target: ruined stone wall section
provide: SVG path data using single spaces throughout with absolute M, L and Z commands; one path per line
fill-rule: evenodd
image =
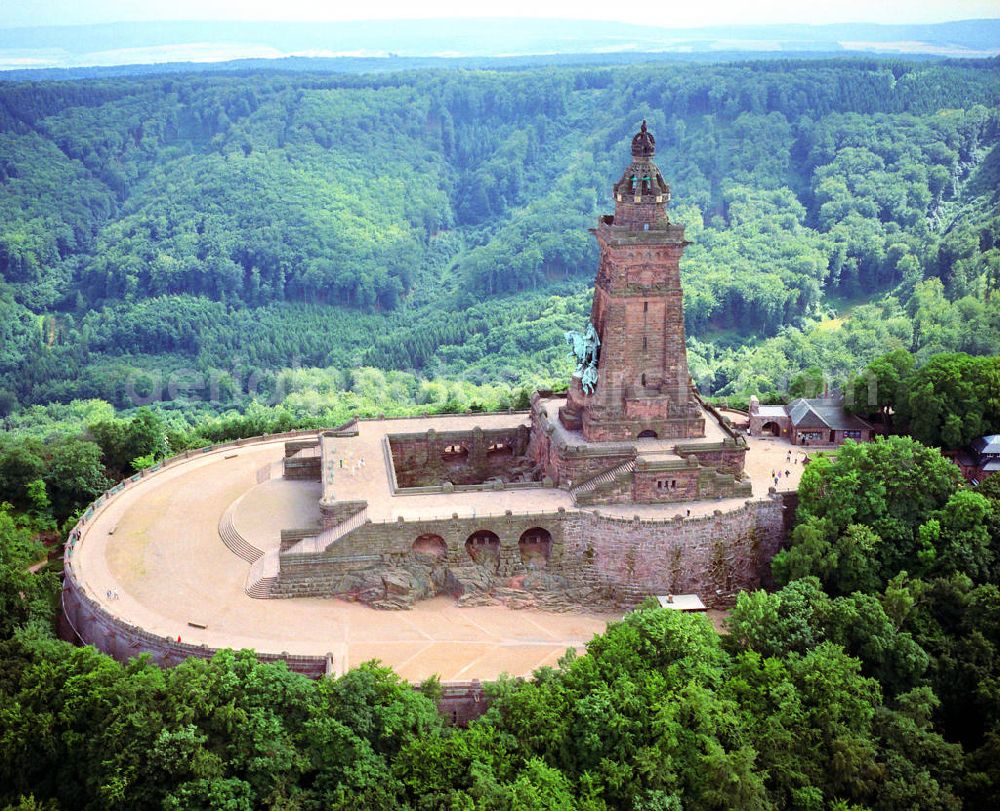
M 533 398 L 533 404 L 531 414 L 531 428 L 529 445 L 527 450 L 528 456 L 543 470 L 543 475 L 555 483 L 559 483 L 559 472 L 557 456 L 554 452 L 552 437 L 552 430 L 546 428 L 547 420 L 543 412 L 544 407 L 538 400 L 537 393 Z
M 476 428 L 470 431 L 436 431 L 432 429 L 423 433 L 391 434 L 387 436 L 396 483 L 401 488 L 432 486 L 446 481 L 457 485 L 481 483 L 492 478 L 499 478 L 505 481 L 531 481 L 533 464 L 527 455 L 530 434 L 526 425 L 508 429 L 486 429 Z
M 602 601 L 631 605 L 649 594 L 698 593 L 710 605 L 730 603 L 738 590 L 756 588 L 769 581 L 769 563 L 785 539 L 784 506 L 779 497 L 749 502 L 737 510 L 708 516 L 659 520 L 630 520 L 579 511 L 366 524 L 341 539 L 325 553 L 304 555 L 282 554 L 280 573 L 272 597 L 326 596 L 349 593 L 347 583 L 378 580 L 379 574 L 414 563 L 413 542 L 423 534 L 437 534 L 446 542 L 447 554 L 439 565 L 456 570 L 476 566 L 464 545 L 469 535 L 485 528 L 500 537 L 499 567 L 489 575 L 507 579 L 525 572 L 517 545 L 523 531 L 538 526 L 552 533 L 552 545 L 545 572 L 564 578 L 571 589 L 584 588 L 599 592 Z

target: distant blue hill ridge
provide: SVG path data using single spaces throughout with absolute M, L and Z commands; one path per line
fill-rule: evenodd
M 0 28 L 0 71 L 15 73 L 4 78 L 24 78 L 27 71 L 128 67 L 135 73 L 140 65 L 187 66 L 225 63 L 238 69 L 274 66 L 286 69 L 312 69 L 318 63 L 303 63 L 301 59 L 366 60 L 323 65 L 323 69 L 357 71 L 391 68 L 459 65 L 448 60 L 527 59 L 533 64 L 563 61 L 613 63 L 637 58 L 731 58 L 735 55 L 777 56 L 870 53 L 885 55 L 981 58 L 1000 55 L 1000 18 L 913 25 L 840 24 L 830 25 L 767 25 L 676 29 L 592 21 L 504 19 L 420 20 L 322 23 L 226 22 L 145 22 L 76 26 Z

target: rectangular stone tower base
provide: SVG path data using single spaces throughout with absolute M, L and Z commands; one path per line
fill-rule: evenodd
M 683 391 L 680 397 L 672 396 L 653 390 L 625 393 L 620 401 L 612 405 L 595 403 L 583 392 L 578 379 L 574 378 L 568 391 L 566 405 L 559 409 L 559 420 L 566 429 L 581 432 L 587 442 L 613 442 L 648 437 L 663 439 L 692 439 L 705 437 L 705 419 L 693 391 Z
M 585 439 L 592 442 L 609 442 L 622 441 L 643 438 L 644 433 L 648 438 L 667 439 L 683 439 L 705 437 L 705 421 L 703 417 L 694 417 L 657 420 L 650 420 L 643 423 L 643 430 L 636 434 L 634 420 L 621 420 L 601 421 L 585 418 L 583 422 L 582 433 Z

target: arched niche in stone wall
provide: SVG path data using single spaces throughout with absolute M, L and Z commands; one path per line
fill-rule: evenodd
M 470 557 L 476 564 L 493 571 L 499 567 L 500 539 L 497 534 L 488 530 L 480 529 L 468 536 L 465 546 Z
M 435 563 L 444 559 L 447 555 L 447 544 L 442 536 L 432 533 L 426 533 L 417 537 L 412 546 L 412 550 L 415 556 L 429 563 Z
M 469 450 L 464 444 L 458 443 L 446 445 L 441 454 L 441 460 L 447 463 L 452 462 L 463 462 L 469 457 Z
M 552 536 L 549 531 L 541 527 L 533 527 L 524 531 L 519 538 L 518 547 L 522 563 L 528 568 L 540 568 L 546 565 L 551 554 L 552 544 Z

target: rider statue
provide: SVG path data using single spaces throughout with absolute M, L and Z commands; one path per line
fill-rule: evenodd
M 597 368 L 600 343 L 600 339 L 593 324 L 588 322 L 585 332 L 570 331 L 565 333 L 565 338 L 571 347 L 571 356 L 575 359 L 577 364 L 573 376 L 581 379 L 581 386 L 585 394 L 593 394 L 598 378 Z

